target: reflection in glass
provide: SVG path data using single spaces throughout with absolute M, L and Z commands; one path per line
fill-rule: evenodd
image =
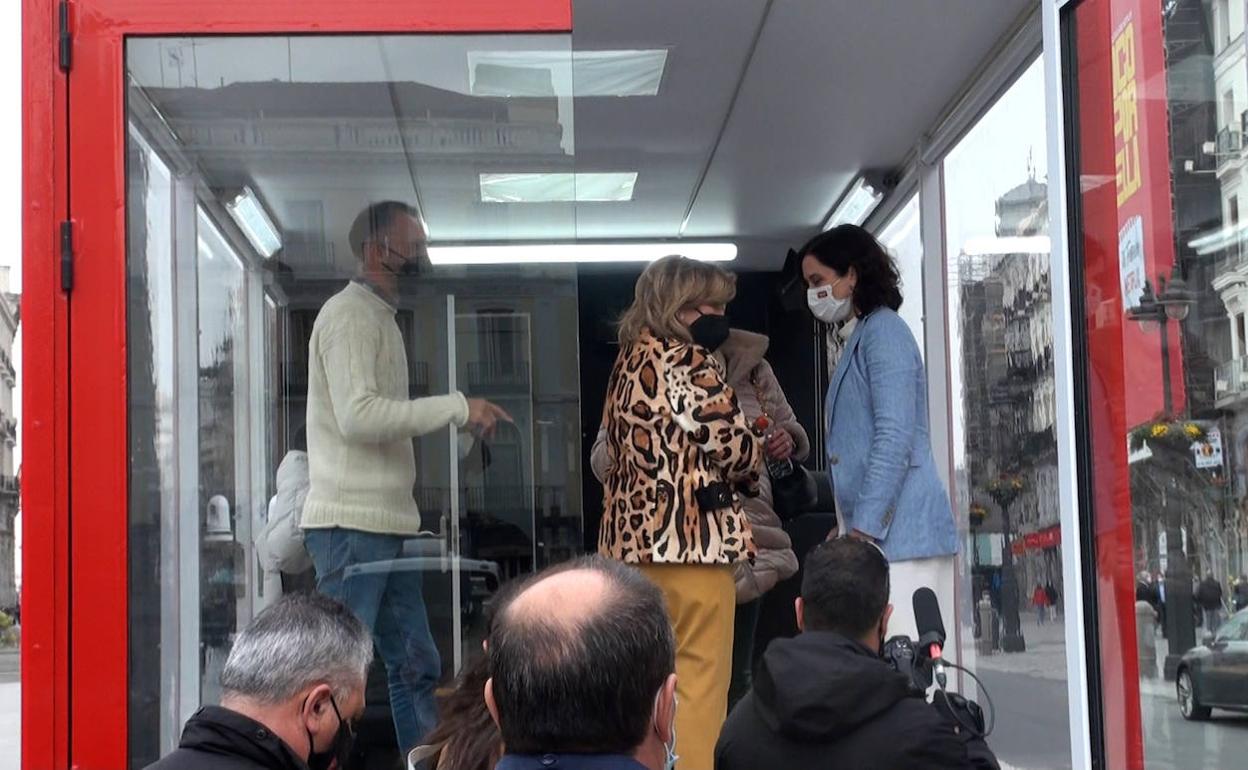
M 1043 72 L 1037 60 L 948 155 L 944 165 L 948 251 L 948 293 L 955 469 L 956 509 L 966 533 L 962 595 L 964 656 L 971 659 L 997 705 L 998 725 L 991 745 L 1002 760 L 1023 766 L 1069 767 L 1068 743 L 1054 737 L 1067 735 L 1066 667 L 1062 613 L 1062 562 L 1058 500 L 1048 232 L 1047 184 L 1036 175 L 1045 165 Z
M 274 561 L 270 526 L 291 476 L 277 470 L 302 449 L 310 390 L 309 344 L 318 314 L 360 269 L 348 235 L 353 218 L 370 203 L 391 199 L 408 203 L 436 242 L 573 241 L 577 199 L 627 196 L 634 179 L 577 179 L 568 36 L 387 36 L 136 38 L 128 41 L 128 377 L 130 404 L 130 763 L 140 768 L 175 746 L 182 724 L 202 704 L 218 702 L 218 675 L 235 632 L 284 592 L 313 589 L 318 579 L 305 557 Z M 484 606 L 501 582 L 582 550 L 577 284 L 575 266 L 427 266 L 417 276 L 400 280 L 393 317 L 405 361 L 404 399 L 458 392 L 502 403 L 516 421 L 487 439 L 445 429 L 408 440 L 416 480 L 409 496 L 421 514 L 420 530 L 391 550 L 366 553 L 342 571 L 344 582 L 400 581 L 404 597 L 426 618 L 430 691 L 443 687 L 470 656 L 480 654 Z M 373 767 L 398 763 L 395 729 L 386 667 L 380 661 L 371 675 L 356 759 Z M 665 52 L 623 52 L 584 63 L 590 68 L 640 66 L 620 87 L 643 93 L 661 76 Z M 498 179 L 522 179 L 521 192 L 482 183 Z M 540 179 L 560 180 L 552 191 Z
M 1236 610 L 1235 591 L 1248 592 L 1245 572 L 1248 541 L 1244 501 L 1248 498 L 1248 379 L 1245 375 L 1245 314 L 1248 310 L 1248 253 L 1240 210 L 1245 194 L 1245 133 L 1248 127 L 1248 49 L 1245 45 L 1245 4 L 1231 0 L 1167 3 L 1087 1 L 1076 8 L 1080 181 L 1081 247 L 1088 341 L 1087 379 L 1094 403 L 1114 403 L 1115 409 L 1091 417 L 1100 615 L 1116 620 L 1100 627 L 1104 688 L 1125 694 L 1123 738 L 1109 743 L 1110 761 L 1141 761 L 1146 768 L 1240 765 L 1248 742 L 1243 717 L 1228 716 L 1220 707 L 1248 708 L 1248 653 L 1236 653 L 1237 642 L 1218 640 L 1225 619 Z

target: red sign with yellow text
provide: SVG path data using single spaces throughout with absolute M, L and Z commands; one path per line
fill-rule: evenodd
M 1171 275 L 1175 260 L 1168 111 L 1161 4 L 1120 1 L 1112 4 L 1111 83 L 1113 106 L 1114 182 L 1116 193 L 1121 301 L 1123 311 L 1139 305 L 1147 281 L 1155 294 Z M 1161 361 L 1161 329 L 1154 323 L 1147 329 L 1132 321 L 1124 327 L 1124 350 L 1133 352 L 1126 364 L 1126 414 L 1129 427 L 1140 424 L 1163 412 L 1163 369 Z M 1166 324 L 1174 412 L 1182 414 L 1185 397 L 1182 354 L 1177 323 Z

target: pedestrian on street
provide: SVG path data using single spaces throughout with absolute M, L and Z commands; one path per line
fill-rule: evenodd
M 1248 575 L 1241 574 L 1235 586 L 1233 594 L 1233 599 L 1234 607 L 1237 612 L 1248 606 Z
M 1032 602 L 1036 609 L 1038 625 L 1044 625 L 1047 612 L 1048 600 L 1048 596 L 1044 588 L 1041 584 L 1037 584 L 1033 592 Z
M 1208 571 L 1204 579 L 1200 584 L 1197 590 L 1196 598 L 1198 606 L 1203 610 L 1206 630 L 1211 633 L 1215 632 L 1222 622 L 1223 608 L 1223 589 L 1220 583 L 1215 577 L 1213 571 Z
M 1163 638 L 1167 637 L 1166 582 L 1166 574 L 1158 572 L 1155 583 L 1158 599 L 1158 622 L 1161 629 L 1161 633 Z

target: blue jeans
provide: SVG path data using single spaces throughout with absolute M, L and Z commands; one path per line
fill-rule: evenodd
M 319 591 L 340 601 L 347 606 L 372 630 L 377 651 L 386 667 L 392 715 L 401 756 L 417 746 L 435 725 L 437 717 L 434 691 L 441 673 L 440 657 L 432 636 L 423 598 L 421 573 L 414 569 L 391 570 L 385 563 L 401 557 L 404 537 L 335 528 L 308 530 L 305 535 L 305 545 L 311 556 L 317 573 Z M 372 565 L 365 572 L 344 576 L 348 569 L 358 565 Z

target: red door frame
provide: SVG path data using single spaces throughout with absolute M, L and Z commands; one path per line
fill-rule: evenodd
M 127 765 L 128 699 L 126 277 L 124 37 L 138 35 L 336 33 L 569 33 L 572 28 L 571 0 L 149 0 L 73 0 L 70 6 L 73 65 L 68 79 L 56 76 L 56 8 L 53 0 L 24 0 L 27 13 L 25 29 L 25 277 L 26 458 L 25 510 L 29 512 L 25 534 L 24 755 L 25 769 L 117 770 Z M 73 223 L 77 276 L 70 303 L 61 292 L 54 261 L 57 223 L 66 216 L 66 203 Z M 73 517 L 71 534 L 70 500 L 85 501 Z
M 25 768 L 60 768 L 68 765 L 69 733 L 69 648 L 68 493 L 68 391 L 68 302 L 60 289 L 57 266 L 59 224 L 67 215 L 67 79 L 58 68 L 56 6 L 52 0 L 22 0 L 23 39 L 23 174 L 23 284 L 21 313 L 23 332 L 23 420 L 21 438 L 25 466 L 21 502 L 23 514 L 22 671 L 22 755 Z

